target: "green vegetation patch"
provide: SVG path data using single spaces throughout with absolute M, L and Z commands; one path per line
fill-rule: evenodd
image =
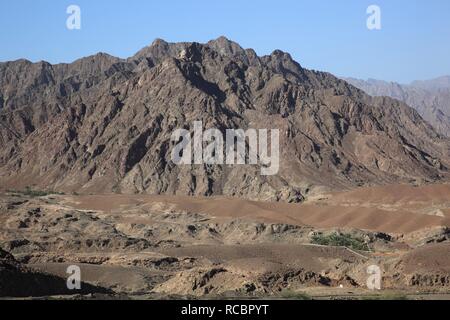
M 8 192 L 18 195 L 26 196 L 31 197 L 41 197 L 51 195 L 64 195 L 64 193 L 52 191 L 48 191 L 34 190 L 30 187 L 26 187 L 25 190 L 20 191 L 16 190 L 8 190 Z
M 306 294 L 307 293 L 293 291 L 291 290 L 286 290 L 282 292 L 281 291 L 280 297 L 287 300 L 312 300 L 312 297 Z
M 314 235 L 312 238 L 311 243 L 319 245 L 330 246 L 337 246 L 346 247 L 355 250 L 366 251 L 370 251 L 369 245 L 362 239 L 353 236 L 349 234 L 345 234 L 333 233 L 334 234 L 326 235 L 321 234 L 319 235 Z
M 408 296 L 404 294 L 398 293 L 385 293 L 387 294 L 383 294 L 374 296 L 367 296 L 362 298 L 362 300 L 397 300 L 395 301 L 402 300 L 409 300 Z

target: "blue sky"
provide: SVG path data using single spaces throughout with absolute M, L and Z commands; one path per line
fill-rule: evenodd
M 52 63 L 67 62 L 101 51 L 120 57 L 128 57 L 157 38 L 162 38 L 170 42 L 183 41 L 205 42 L 224 35 L 246 47 L 252 47 L 261 55 L 280 49 L 288 52 L 306 68 L 328 71 L 339 76 L 349 76 L 397 81 L 404 83 L 415 80 L 432 78 L 450 73 L 450 0 L 278 0 L 274 1 L 230 0 L 225 1 L 205 0 L 70 0 L 0 0 L 0 61 L 26 58 L 32 61 L 46 60 Z M 372 4 L 380 5 L 382 16 L 382 30 L 371 31 L 366 28 L 366 8 Z M 71 3 L 81 7 L 82 30 L 71 30 L 66 29 L 66 9 Z

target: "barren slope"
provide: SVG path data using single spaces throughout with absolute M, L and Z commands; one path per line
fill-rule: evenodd
M 450 141 L 442 138 L 414 111 L 401 102 L 387 98 L 373 98 L 329 74 L 304 69 L 287 54 L 278 50 L 268 56 L 258 57 L 253 50 L 246 50 L 222 37 L 207 44 L 189 43 L 168 44 L 160 39 L 125 61 L 102 54 L 82 59 L 68 65 L 32 64 L 23 60 L 0 65 L 0 95 L 3 101 L 0 113 L 0 179 L 2 188 L 23 188 L 31 184 L 42 189 L 53 189 L 83 193 L 113 192 L 203 196 L 220 195 L 242 197 L 261 200 L 299 202 L 312 193 L 367 185 L 404 182 L 420 184 L 448 179 Z M 170 161 L 171 135 L 176 128 L 190 128 L 195 120 L 203 120 L 205 128 L 264 128 L 280 130 L 280 171 L 277 176 L 261 177 L 259 166 L 176 166 Z

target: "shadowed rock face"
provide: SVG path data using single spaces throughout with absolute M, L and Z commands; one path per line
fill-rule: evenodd
M 442 77 L 427 81 L 415 81 L 408 85 L 403 85 L 396 83 L 370 79 L 366 81 L 352 78 L 345 78 L 346 81 L 373 96 L 388 96 L 403 101 L 418 111 L 420 115 L 434 127 L 436 131 L 450 138 L 450 76 Z
M 75 293 L 67 288 L 66 279 L 55 276 L 30 269 L 15 260 L 13 256 L 0 248 L 0 297 L 39 297 L 55 295 L 69 295 Z M 83 282 L 82 287 L 76 294 L 102 293 L 107 294 L 113 292 L 110 290 L 84 283 Z
M 384 97 L 372 97 L 330 74 L 303 69 L 289 54 L 276 50 L 270 56 L 259 57 L 250 49 L 244 50 L 237 44 L 222 37 L 206 44 L 190 43 L 171 44 L 159 39 L 129 59 L 123 60 L 103 54 L 81 59 L 70 64 L 51 65 L 43 62 L 33 64 L 23 60 L 0 64 L 0 177 L 2 188 L 21 188 L 31 185 L 42 188 L 82 192 L 166 193 L 170 194 L 239 196 L 254 199 L 297 202 L 310 192 L 326 189 L 350 188 L 354 186 L 404 181 L 418 183 L 448 179 L 450 142 L 444 139 L 412 109 L 402 102 Z M 258 166 L 175 166 L 170 156 L 173 145 L 170 139 L 174 129 L 189 128 L 196 120 L 203 121 L 205 129 L 215 127 L 223 131 L 229 128 L 280 129 L 280 172 L 275 176 L 261 177 Z

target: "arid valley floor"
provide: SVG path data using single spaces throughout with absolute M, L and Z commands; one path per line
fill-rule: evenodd
M 70 298 L 103 297 L 150 299 L 161 298 L 256 298 L 370 298 L 405 297 L 413 299 L 450 298 L 450 185 L 441 184 L 416 187 L 398 185 L 362 188 L 340 193 L 333 193 L 311 198 L 301 204 L 258 202 L 220 197 L 207 198 L 174 196 L 124 195 L 69 195 L 57 194 L 41 195 L 5 191 L 0 197 L 0 262 L 4 274 L 0 279 L 0 296 L 26 297 L 32 292 L 34 296 L 54 296 Z M 74 264 L 81 267 L 82 292 L 70 292 L 65 288 L 66 268 Z M 371 265 L 379 265 L 383 273 L 381 291 L 371 291 L 366 289 L 367 269 Z M 336 234 L 349 240 L 350 245 L 342 246 L 319 242 Z

